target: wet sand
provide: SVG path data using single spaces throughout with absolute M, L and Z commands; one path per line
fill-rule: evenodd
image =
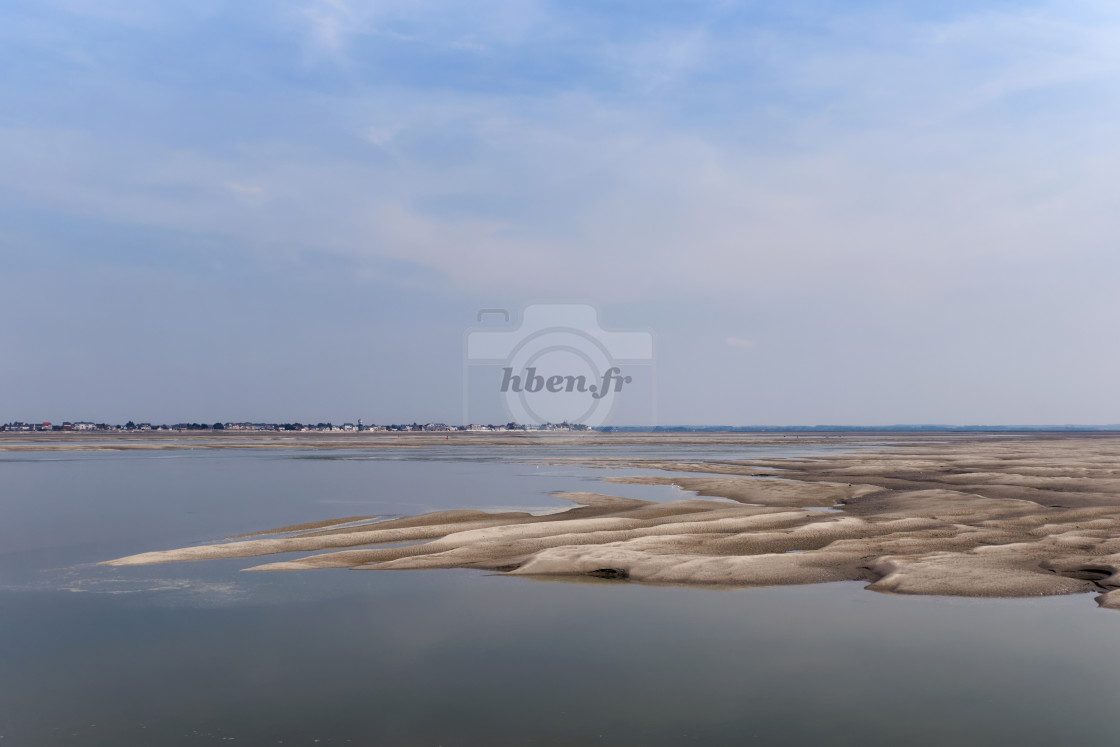
M 1095 592 L 1102 607 L 1120 608 L 1120 436 L 1063 434 L 999 435 L 910 434 L 872 437 L 861 434 L 840 440 L 861 450 L 808 458 L 764 458 L 727 461 L 628 459 L 548 460 L 587 467 L 654 469 L 664 475 L 619 478 L 604 474 L 607 483 L 675 484 L 698 497 L 668 502 L 651 502 L 596 493 L 559 494 L 576 505 L 569 510 L 541 516 L 520 512 L 445 511 L 392 520 L 339 519 L 266 532 L 249 539 L 136 555 L 107 562 L 119 566 L 220 558 L 246 558 L 293 552 L 311 553 L 303 558 L 252 566 L 249 570 L 474 568 L 516 575 L 555 578 L 599 577 L 655 584 L 722 586 L 763 586 L 861 580 L 872 590 L 890 593 L 990 597 L 1021 597 Z M 566 434 L 590 445 L 607 438 L 616 443 L 791 443 L 773 434 L 640 435 Z M 836 436 L 815 438 L 822 443 L 838 443 Z

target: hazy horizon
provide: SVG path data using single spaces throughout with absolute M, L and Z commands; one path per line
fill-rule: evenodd
M 1091 424 L 1087 423 L 974 423 L 890 423 L 861 425 L 836 423 L 799 424 L 794 423 L 742 425 L 719 423 L 637 425 L 621 423 L 592 427 L 592 430 L 638 431 L 673 430 L 697 431 L 780 432 L 784 430 L 791 432 L 900 431 L 1016 431 L 1105 431 L 1120 430 L 1120 424 L 1112 423 Z M 183 419 L 172 422 L 164 422 L 131 418 L 97 421 L 114 429 L 132 423 L 134 429 L 146 424 L 152 426 L 198 425 L 213 431 L 213 425 L 252 424 L 273 426 L 298 424 L 306 427 L 356 425 L 360 422 L 364 426 L 405 426 L 435 424 L 454 428 L 475 425 L 504 427 L 515 421 L 499 422 L 482 421 L 464 422 L 422 421 L 411 420 L 396 422 L 385 421 L 377 422 L 364 419 L 332 420 L 315 419 L 306 421 L 277 419 L 264 419 L 249 421 Z M 0 424 L 19 423 L 32 425 L 94 422 L 82 420 L 3 420 Z M 542 425 L 561 425 L 564 423 L 546 423 Z M 532 426 L 543 424 L 517 423 Z

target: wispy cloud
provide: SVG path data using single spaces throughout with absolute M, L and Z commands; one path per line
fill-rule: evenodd
M 357 31 L 356 24 L 357 20 L 345 0 L 315 0 L 300 9 L 300 14 L 307 23 L 312 40 L 316 46 L 337 56 L 343 52 L 353 34 Z
M 402 129 L 402 125 L 391 125 L 389 126 L 376 126 L 367 128 L 366 133 L 366 139 L 375 146 L 384 147 L 389 145 L 396 136 Z
M 264 189 L 258 186 L 235 183 L 228 183 L 227 187 L 236 194 L 247 197 L 258 197 L 264 193 Z
M 415 43 L 428 49 L 447 48 L 476 52 L 485 51 L 496 45 L 520 44 L 529 41 L 529 34 L 548 17 L 540 3 L 522 0 L 500 0 L 483 3 L 445 0 L 311 0 L 297 8 L 296 17 L 303 21 L 313 46 L 337 59 L 345 59 L 358 40 L 364 37 L 375 43 L 378 38 Z
M 702 27 L 688 30 L 665 30 L 647 39 L 643 39 L 629 43 L 608 45 L 608 54 L 624 72 L 628 76 L 633 79 L 639 89 L 651 92 L 662 87 L 683 81 L 691 74 L 703 69 L 712 63 L 708 56 L 710 51 L 707 30 Z
M 756 347 L 755 341 L 740 337 L 730 336 L 725 338 L 725 344 L 731 347 L 748 349 L 752 349 Z

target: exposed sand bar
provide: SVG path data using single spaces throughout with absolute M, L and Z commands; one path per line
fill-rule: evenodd
M 212 558 L 253 557 L 292 551 L 312 553 L 302 559 L 253 566 L 251 570 L 289 570 L 338 567 L 375 570 L 474 568 L 519 575 L 557 577 L 597 576 L 649 583 L 742 586 L 800 584 L 862 579 L 871 590 L 907 594 L 1014 597 L 1097 592 L 1100 605 L 1120 609 L 1120 436 L 1049 435 L 958 437 L 908 435 L 868 450 L 808 458 L 767 458 L 706 462 L 691 453 L 688 461 L 637 459 L 582 459 L 569 462 L 587 466 L 657 470 L 664 475 L 618 478 L 605 474 L 606 481 L 675 484 L 701 497 L 661 503 L 590 493 L 563 494 L 578 505 L 568 511 L 541 516 L 518 512 L 449 511 L 356 525 L 337 525 L 340 519 L 282 537 L 266 537 L 151 553 L 109 561 L 109 565 L 132 565 Z

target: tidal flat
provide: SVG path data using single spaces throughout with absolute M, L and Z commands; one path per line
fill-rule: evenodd
M 542 516 L 524 512 L 444 511 L 387 520 L 361 516 L 257 532 L 255 537 L 133 555 L 106 562 L 118 566 L 331 550 L 248 568 L 259 571 L 323 569 L 398 570 L 466 568 L 537 577 L 593 577 L 658 584 L 758 586 L 864 581 L 872 591 L 940 596 L 1025 597 L 1096 592 L 1100 606 L 1120 609 L 1120 437 L 1048 435 L 893 437 L 870 446 L 865 438 L 845 439 L 862 450 L 811 457 L 765 457 L 757 459 L 676 460 L 659 458 L 580 457 L 569 461 L 586 468 L 651 470 L 667 474 L 604 478 L 607 484 L 672 485 L 701 497 L 654 501 L 586 491 L 555 494 L 576 506 Z M 581 439 L 584 446 L 606 443 L 668 447 L 697 442 L 694 436 L 595 437 Z M 708 436 L 708 444 L 735 443 L 734 436 Z

